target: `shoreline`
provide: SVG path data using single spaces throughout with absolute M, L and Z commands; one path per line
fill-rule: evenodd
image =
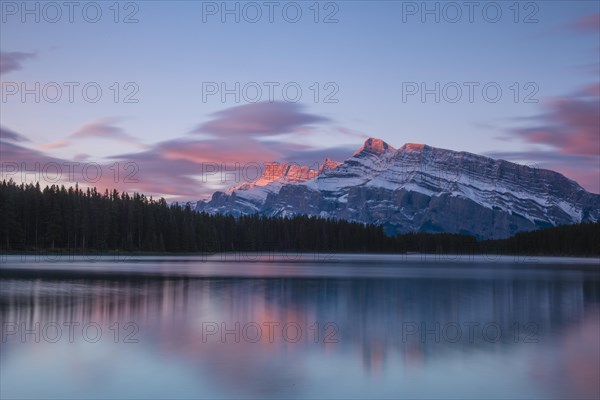
M 111 250 L 107 251 L 86 251 L 62 249 L 60 250 L 37 250 L 15 251 L 0 251 L 0 261 L 2 257 L 11 256 L 36 256 L 77 257 L 100 256 L 127 256 L 131 257 L 144 256 L 208 256 L 238 254 L 262 254 L 266 255 L 277 254 L 305 255 L 320 254 L 363 255 L 409 256 L 459 256 L 470 257 L 479 256 L 502 257 L 536 257 L 571 258 L 600 259 L 600 255 L 564 254 L 528 253 L 496 253 L 465 251 L 460 252 L 418 252 L 414 251 L 400 252 L 356 251 L 358 252 L 344 251 L 301 251 L 297 250 L 281 251 L 274 251 L 270 250 L 262 251 L 243 251 L 207 252 L 183 252 L 137 251 Z

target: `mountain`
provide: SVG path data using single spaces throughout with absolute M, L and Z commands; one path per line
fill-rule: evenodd
M 554 171 L 534 168 L 465 152 L 452 151 L 419 144 L 406 144 L 397 149 L 379 139 L 370 138 L 344 163 L 326 160 L 319 169 L 287 164 L 270 163 L 257 181 L 233 187 L 224 192 L 215 192 L 210 201 L 198 201 L 196 211 L 237 215 L 257 213 L 270 216 L 287 216 L 298 214 L 335 218 L 383 225 L 388 234 L 418 231 L 425 232 L 445 232 L 470 234 L 482 239 L 494 239 L 508 237 L 517 232 L 580 222 L 600 221 L 600 195 L 589 193 L 575 182 Z

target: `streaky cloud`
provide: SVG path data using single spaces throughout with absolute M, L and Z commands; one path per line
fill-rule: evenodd
M 313 124 L 330 122 L 329 118 L 303 112 L 301 104 L 284 102 L 260 102 L 232 107 L 212 114 L 213 119 L 202 124 L 195 128 L 191 133 L 206 133 L 216 135 L 220 137 L 245 136 L 270 136 L 301 131 L 301 129 Z
M 0 126 L 0 140 L 4 141 L 17 142 L 26 142 L 31 141 L 23 135 L 20 134 L 14 131 L 2 126 Z
M 20 52 L 0 52 L 0 74 L 5 74 L 14 71 L 21 70 L 23 67 L 23 62 L 36 57 L 38 53 L 32 52 Z

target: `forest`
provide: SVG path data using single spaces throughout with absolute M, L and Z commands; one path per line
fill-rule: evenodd
M 113 251 L 167 253 L 209 253 L 233 251 L 354 252 L 411 253 L 469 253 L 600 256 L 600 223 L 563 226 L 518 234 L 508 239 L 483 241 L 467 235 L 443 233 L 409 233 L 391 237 L 385 235 L 382 227 L 354 222 L 305 216 L 279 218 L 255 215 L 236 217 L 195 212 L 192 205 L 168 204 L 164 198 L 156 199 L 137 193 L 130 194 L 107 190 L 102 193 L 93 188 L 68 187 L 53 185 L 41 188 L 39 184 L 18 184 L 11 180 L 3 180 L 0 186 L 0 252 L 57 251 L 108 252 Z

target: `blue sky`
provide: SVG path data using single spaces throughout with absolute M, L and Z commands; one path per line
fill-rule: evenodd
M 467 2 L 404 2 L 400 1 L 280 2 L 273 9 L 272 22 L 265 2 L 140 1 L 119 3 L 117 16 L 113 2 L 76 2 L 71 23 L 67 9 L 58 2 L 62 16 L 44 2 L 2 2 L 0 46 L 2 53 L 1 84 L 2 163 L 42 163 L 69 161 L 99 164 L 107 177 L 112 163 L 135 164 L 135 181 L 123 182 L 122 177 L 94 183 L 190 201 L 206 196 L 216 189 L 233 183 L 201 178 L 206 165 L 277 161 L 319 163 L 325 155 L 339 159 L 347 157 L 369 136 L 379 137 L 396 147 L 412 142 L 494 156 L 558 171 L 599 193 L 598 91 L 600 78 L 600 3 L 596 1 L 478 2 L 470 17 Z M 85 98 L 81 88 L 86 85 L 103 90 L 97 103 Z M 237 82 L 240 90 L 221 99 L 221 84 L 235 92 Z M 38 103 L 33 93 L 21 98 L 23 85 L 41 96 Z M 52 81 L 62 89 L 62 97 L 53 103 L 55 92 Z M 74 82 L 73 102 L 69 101 L 67 82 Z M 421 88 L 437 91 L 439 103 L 432 92 L 422 99 Z M 439 19 L 424 10 L 439 8 Z M 468 85 L 474 88 L 472 101 L 468 100 Z M 219 92 L 211 96 L 205 90 L 217 87 Z M 224 14 L 224 6 L 239 12 Z M 454 102 L 458 86 L 463 96 Z M 97 7 L 102 13 L 93 24 Z M 498 87 L 503 93 L 493 101 Z M 275 89 L 269 98 L 269 85 Z M 256 86 L 263 92 L 257 97 Z

